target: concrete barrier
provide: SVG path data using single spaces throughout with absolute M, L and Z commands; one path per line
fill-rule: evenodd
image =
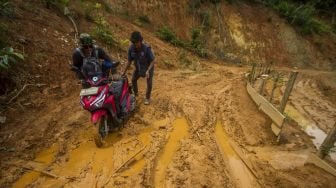
M 265 113 L 273 122 L 271 125 L 271 128 L 273 132 L 276 136 L 279 136 L 281 132 L 281 130 L 284 124 L 285 120 L 285 116 L 281 113 L 269 102 L 262 96 L 252 87 L 250 83 L 247 83 L 247 91 L 252 99 L 254 101 L 261 111 Z

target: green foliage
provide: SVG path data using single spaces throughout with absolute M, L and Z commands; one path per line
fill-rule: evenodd
M 13 48 L 2 48 L 4 49 L 0 50 L 0 69 L 8 69 L 10 66 L 10 64 L 15 63 L 21 60 L 24 60 L 24 56 L 20 53 L 14 52 Z
M 12 4 L 13 3 L 9 1 L 11 0 L 0 0 L 0 15 L 6 17 L 14 17 L 14 9 Z
M 160 28 L 159 29 L 157 32 L 158 37 L 161 38 L 161 39 L 171 43 L 172 44 L 176 46 L 184 47 L 186 46 L 185 42 L 184 42 L 178 38 L 174 32 L 173 32 L 171 28 L 167 26 L 164 26 Z
M 113 45 L 117 44 L 117 41 L 115 40 L 113 35 L 108 28 L 100 26 L 97 26 L 94 31 L 94 35 L 96 36 L 105 43 L 110 46 L 115 46 Z
M 203 58 L 208 56 L 208 55 L 204 47 L 204 41 L 202 40 L 203 36 L 202 31 L 200 28 L 193 28 L 191 31 L 191 40 L 190 42 L 186 41 L 184 41 L 178 38 L 171 28 L 167 26 L 162 26 L 157 32 L 158 37 L 163 40 L 168 42 L 176 46 L 182 47 L 190 50 L 196 53 L 198 56 L 203 57 Z
M 142 15 L 138 16 L 139 17 L 135 20 L 135 24 L 141 27 L 141 26 L 146 25 L 151 23 L 147 15 Z
M 332 32 L 332 28 L 327 25 L 321 21 L 315 18 L 318 12 L 315 7 L 317 6 L 317 4 L 323 2 L 318 0 L 313 0 L 301 1 L 301 4 L 294 3 L 293 1 L 265 0 L 264 2 L 271 7 L 280 13 L 280 15 L 281 15 L 286 18 L 288 22 L 294 25 L 298 26 L 299 30 L 304 34 L 308 34 L 317 33 L 317 34 L 328 33 Z
M 178 61 L 181 67 L 190 69 L 191 70 L 196 71 L 201 70 L 202 66 L 201 65 L 197 60 L 198 59 L 195 59 L 188 57 L 188 55 L 185 50 L 180 50 L 178 53 Z
M 310 1 L 306 4 L 297 4 L 290 1 L 285 1 L 267 0 L 266 3 L 270 6 L 276 10 L 282 15 L 292 24 L 299 26 L 300 29 L 302 33 L 307 34 L 317 33 L 318 34 L 330 32 L 332 32 L 332 28 L 327 25 L 321 21 L 318 20 L 314 18 L 316 16 L 317 12 L 316 7 L 315 9 L 316 1 L 314 4 L 314 1 Z
M 113 46 L 117 44 L 118 42 L 115 40 L 113 35 L 109 28 L 109 24 L 108 23 L 103 16 L 102 17 L 101 15 L 96 18 L 95 22 L 97 25 L 94 30 L 94 36 L 95 36 L 101 40 L 106 44 L 110 46 Z
M 333 12 L 335 12 L 336 5 L 336 1 L 334 0 L 298 0 L 295 2 L 299 3 L 308 4 L 312 5 L 317 9 L 332 13 Z
M 94 11 L 98 9 L 100 7 L 98 6 L 97 6 L 94 4 L 90 2 L 86 3 L 82 4 L 82 5 L 84 12 L 84 17 L 87 21 L 92 22 L 96 21 L 95 20 L 94 16 L 93 15 Z
M 140 15 L 138 18 L 138 19 L 141 23 L 148 24 L 151 22 L 147 15 Z
M 211 16 L 209 11 L 204 11 L 200 13 L 200 17 L 202 21 L 202 25 L 205 30 L 209 30 L 211 26 Z
M 205 48 L 203 46 L 204 42 L 202 41 L 203 35 L 202 37 L 202 32 L 200 28 L 192 28 L 191 33 L 191 40 L 190 44 L 193 50 L 198 56 L 203 57 L 207 57 L 207 54 Z
M 104 10 L 109 13 L 113 12 L 110 6 L 107 2 L 103 1 L 98 1 L 102 3 L 98 3 L 94 1 L 85 1 L 85 2 L 82 0 L 81 2 L 81 6 L 84 11 L 84 17 L 87 21 L 91 22 L 95 22 L 96 20 L 95 18 L 97 14 L 101 16 L 102 10 Z
M 57 0 L 57 4 L 58 3 L 64 6 L 68 6 L 69 5 L 69 1 L 71 0 Z

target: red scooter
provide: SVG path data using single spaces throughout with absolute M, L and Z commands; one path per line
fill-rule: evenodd
M 97 128 L 97 132 L 95 136 L 95 142 L 98 148 L 104 145 L 104 140 L 107 136 L 109 132 L 115 129 L 120 129 L 123 123 L 135 109 L 135 105 L 136 103 L 134 95 L 131 94 L 131 88 L 129 85 L 127 76 L 119 76 L 119 78 L 115 80 L 107 78 L 98 74 L 86 79 L 83 84 L 84 88 L 80 91 L 80 102 L 84 109 L 89 111 L 91 114 L 91 121 Z M 74 66 L 72 70 L 76 69 Z

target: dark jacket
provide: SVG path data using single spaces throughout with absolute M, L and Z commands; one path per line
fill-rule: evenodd
M 103 49 L 97 46 L 95 46 L 91 55 L 92 56 L 88 58 L 96 59 L 98 67 L 93 65 L 94 64 L 86 64 L 83 68 L 84 56 L 81 48 L 76 48 L 72 56 L 73 61 L 73 65 L 77 67 L 82 73 L 83 74 L 79 73 L 77 75 L 79 79 L 83 79 L 92 74 L 97 73 L 101 73 L 107 75 L 109 69 L 112 69 L 112 73 L 116 71 L 116 67 L 114 67 L 111 58 L 107 55 Z M 97 61 L 101 60 L 102 59 L 105 61 L 101 64 Z
M 142 42 L 141 49 L 139 50 L 136 49 L 134 44 L 131 45 L 128 50 L 128 61 L 134 61 L 134 65 L 140 76 L 145 76 L 145 74 L 150 64 L 155 58 L 150 46 L 143 43 Z

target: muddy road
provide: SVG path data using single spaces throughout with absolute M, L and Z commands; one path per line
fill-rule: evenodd
M 315 134 L 305 133 L 302 127 L 313 124 L 324 132 L 329 131 L 336 118 L 335 87 L 336 79 L 335 72 L 319 71 L 310 69 L 300 70 L 300 75 L 293 92 L 286 113 L 293 119 L 284 127 L 282 143 L 278 144 L 269 126 L 270 122 L 258 109 L 246 92 L 244 75 L 249 69 L 247 65 L 261 57 L 268 61 L 274 59 L 284 63 L 280 71 L 287 71 L 293 66 L 286 63 L 294 62 L 299 63 L 304 57 L 315 63 L 311 67 L 320 66 L 318 59 L 333 57 L 333 40 L 325 36 L 325 40 L 331 43 L 330 48 L 314 48 L 281 18 L 271 15 L 274 21 L 269 22 L 269 11 L 257 9 L 248 6 L 234 7 L 230 5 L 222 6 L 223 18 L 230 30 L 222 34 L 232 41 L 230 47 L 220 43 L 221 34 L 216 32 L 210 37 L 211 51 L 229 50 L 233 60 L 238 57 L 249 62 L 238 67 L 231 66 L 234 61 L 209 58 L 206 62 L 187 50 L 179 48 L 157 38 L 155 23 L 161 24 L 167 20 L 177 26 L 185 26 L 179 35 L 187 35 L 194 23 L 190 14 L 184 11 L 167 17 L 165 11 L 173 13 L 181 5 L 181 1 L 172 1 L 173 5 L 167 6 L 159 1 L 153 1 L 163 8 L 155 13 L 149 6 L 153 25 L 141 27 L 128 20 L 122 19 L 123 15 L 105 14 L 105 18 L 110 24 L 113 35 L 119 41 L 120 45 L 107 51 L 112 57 L 122 60 L 126 59 L 129 34 L 136 30 L 141 31 L 144 37 L 154 50 L 158 64 L 155 71 L 152 102 L 150 106 L 143 105 L 145 85 L 145 80 L 139 80 L 140 94 L 138 98 L 138 109 L 121 131 L 110 134 L 103 148 L 97 148 L 93 138 L 95 129 L 90 122 L 90 114 L 81 108 L 79 101 L 79 93 L 81 86 L 76 83 L 73 73 L 69 71 L 70 53 L 77 43 L 73 36 L 72 25 L 64 16 L 46 8 L 41 4 L 31 4 L 32 1 L 23 1 L 17 6 L 18 19 L 10 22 L 13 35 L 29 39 L 27 44 L 18 43 L 18 49 L 25 47 L 25 53 L 33 55 L 23 65 L 26 71 L 23 78 L 32 84 L 43 83 L 43 87 L 30 86 L 0 114 L 7 117 L 7 122 L 0 125 L 0 187 L 258 187 L 336 187 L 336 177 L 316 166 L 307 162 L 309 153 L 316 153 L 316 147 L 321 142 Z M 89 32 L 97 25 L 80 17 L 78 27 L 81 32 Z M 134 4 L 141 3 L 147 7 L 148 1 L 132 1 L 132 5 L 119 1 L 115 5 L 122 4 L 133 10 Z M 73 9 L 85 14 L 80 5 L 75 3 Z M 327 158 L 327 162 L 336 168 L 336 164 Z M 325 87 L 321 87 L 320 79 L 324 79 Z M 282 87 L 277 93 L 279 97 L 283 91 Z M 322 41 L 319 36 L 317 46 Z
M 305 157 L 305 152 L 313 150 L 314 146 L 306 135 L 297 126 L 288 126 L 286 134 L 299 136 L 288 137 L 284 144 L 276 145 L 276 139 L 268 125 L 269 120 L 259 111 L 246 92 L 244 76 L 246 69 L 242 68 L 227 67 L 215 64 L 201 63 L 199 69 L 195 71 L 187 69 L 172 71 L 160 69 L 156 70 L 153 97 L 153 101 L 150 106 L 143 105 L 145 81 L 140 79 L 140 94 L 138 98 L 138 109 L 125 125 L 124 130 L 110 134 L 104 147 L 96 148 L 93 137 L 95 130 L 89 121 L 89 113 L 81 109 L 78 100 L 79 85 L 72 84 L 74 93 L 54 104 L 50 104 L 46 110 L 39 113 L 39 117 L 23 122 L 24 126 L 31 124 L 43 124 L 48 121 L 47 126 L 41 127 L 42 131 L 58 141 L 46 141 L 45 149 L 40 149 L 33 158 L 18 155 L 2 165 L 7 171 L 1 173 L 7 177 L 1 180 L 3 185 L 13 181 L 13 187 L 170 187 L 330 187 L 336 183 L 336 178 L 315 166 L 301 162 Z M 35 149 L 21 147 L 16 150 L 24 153 Z M 53 130 L 53 126 L 63 128 L 60 130 Z

